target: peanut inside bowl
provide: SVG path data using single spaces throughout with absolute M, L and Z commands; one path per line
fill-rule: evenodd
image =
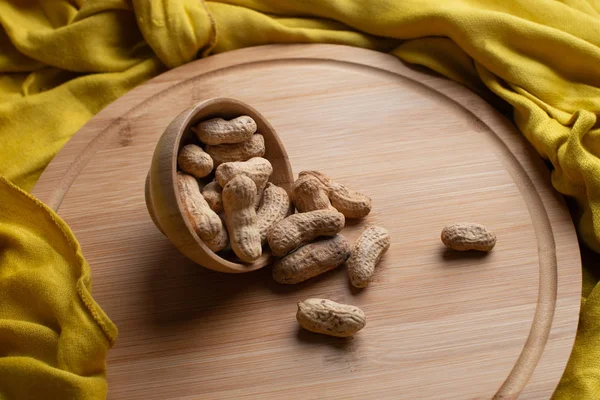
M 198 104 L 182 112 L 170 123 L 157 143 L 146 182 L 146 204 L 153 221 L 160 231 L 187 257 L 198 264 L 210 269 L 223 272 L 236 273 L 249 272 L 263 267 L 270 263 L 271 255 L 266 246 L 262 246 L 262 255 L 251 262 L 243 262 L 229 249 L 216 253 L 211 250 L 198 234 L 197 226 L 189 212 L 185 197 L 181 193 L 181 160 L 178 166 L 178 158 L 185 146 L 193 144 L 203 147 L 205 151 L 213 154 L 214 165 L 209 175 L 197 179 L 200 189 L 207 185 L 207 193 L 217 185 L 211 182 L 214 178 L 221 179 L 221 183 L 227 183 L 227 168 L 223 167 L 217 177 L 215 171 L 224 160 L 220 144 L 209 145 L 200 142 L 195 128 L 199 123 L 216 118 L 230 121 L 241 116 L 249 116 L 256 124 L 256 133 L 263 136 L 265 152 L 262 157 L 271 164 L 272 172 L 267 181 L 289 192 L 293 181 L 293 175 L 286 151 L 275 130 L 263 116 L 247 104 L 232 99 L 222 98 L 214 98 Z M 186 173 L 187 190 L 195 191 L 194 184 Z M 254 140 L 252 135 L 248 140 Z M 210 193 L 206 198 L 210 200 Z

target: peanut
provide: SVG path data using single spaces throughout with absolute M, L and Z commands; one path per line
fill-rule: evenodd
M 346 218 L 355 219 L 364 217 L 370 213 L 371 209 L 371 199 L 367 196 L 361 193 L 351 191 L 343 185 L 333 181 L 329 188 L 329 197 L 333 207 L 343 214 Z
M 376 266 L 381 258 L 387 251 L 391 244 L 391 238 L 389 233 L 385 228 L 374 226 L 364 230 L 356 242 L 346 263 L 351 283 L 354 287 L 363 288 L 368 285 L 374 273 Z
M 222 229 L 222 222 L 218 216 L 209 206 L 200 192 L 198 184 L 194 177 L 177 171 L 177 179 L 180 196 L 183 206 L 183 212 L 192 224 L 195 232 L 202 240 L 207 241 L 214 239 L 219 234 Z
M 254 181 L 258 189 L 263 190 L 267 182 L 273 171 L 271 164 L 268 160 L 260 157 L 255 157 L 243 162 L 229 162 L 221 164 L 216 170 L 216 174 L 215 176 L 218 183 L 223 187 L 233 178 L 238 175 L 243 175 L 247 176 Z
M 345 219 L 343 215 L 335 210 L 318 210 L 304 213 L 294 214 L 282 220 L 273 226 L 269 232 L 268 237 L 268 242 L 274 256 L 282 256 L 304 244 L 307 243 L 320 236 L 332 236 L 336 234 L 344 227 Z
M 179 168 L 183 171 L 196 177 L 201 178 L 209 175 L 213 168 L 213 160 L 210 155 L 205 152 L 201 147 L 194 144 L 190 144 L 183 147 L 180 151 L 177 159 Z
M 215 253 L 224 250 L 229 244 L 229 237 L 226 229 L 222 219 L 222 228 L 219 232 L 216 237 L 208 241 L 203 241 L 209 249 Z
M 223 187 L 232 179 L 236 176 L 242 174 L 247 176 L 253 180 L 257 189 L 257 196 L 255 202 L 255 209 L 257 209 L 262 198 L 263 191 L 273 171 L 271 164 L 268 160 L 260 157 L 255 157 L 243 162 L 229 162 L 221 164 L 216 170 L 215 176 L 218 183 Z
M 205 185 L 201 192 L 211 209 L 217 213 L 223 212 L 222 195 L 222 188 L 215 180 Z
M 366 317 L 364 313 L 360 308 L 353 306 L 334 302 L 326 299 L 311 298 L 299 303 L 296 318 L 300 326 L 308 331 L 338 337 L 348 337 L 353 335 L 362 329 L 366 324 Z
M 254 134 L 250 139 L 242 143 L 234 144 L 225 144 L 212 146 L 210 145 L 206 145 L 206 151 L 212 158 L 216 166 L 226 162 L 245 161 L 251 158 L 264 156 L 265 152 L 265 144 L 264 137 L 259 134 Z
M 299 178 L 302 178 L 304 176 L 311 176 L 319 180 L 319 181 L 322 185 L 324 188 L 328 189 L 332 181 L 327 175 L 321 172 L 313 170 L 304 170 L 306 171 L 301 171 L 299 174 Z
M 228 121 L 221 118 L 215 118 L 199 123 L 196 127 L 191 129 L 196 133 L 199 140 L 208 145 L 214 145 L 240 143 L 244 142 L 250 139 L 257 129 L 255 121 L 250 116 L 241 116 Z
M 345 186 L 332 180 L 326 175 L 318 171 L 302 171 L 299 175 L 300 178 L 304 176 L 311 176 L 318 180 L 324 188 L 326 188 L 331 205 L 349 219 L 353 219 L 362 218 L 369 214 L 371 210 L 371 199 L 367 196 L 361 193 L 352 191 Z
M 323 185 L 319 179 L 311 175 L 301 173 L 298 179 L 294 183 L 292 187 L 292 199 L 296 208 L 300 213 L 317 210 L 331 208 L 331 204 L 328 195 L 328 189 Z
M 496 236 L 493 232 L 488 230 L 485 226 L 475 223 L 456 223 L 446 227 L 442 230 L 441 239 L 445 246 L 452 249 L 460 251 L 476 250 L 479 251 L 488 252 L 492 250 L 496 242 Z
M 340 235 L 304 245 L 294 252 L 282 258 L 275 262 L 272 268 L 272 274 L 275 281 L 284 284 L 296 284 L 326 272 L 337 267 L 345 262 L 350 253 L 350 244 L 347 239 Z
M 229 233 L 231 247 L 235 254 L 244 262 L 252 262 L 259 258 L 262 253 L 262 249 L 254 204 L 257 193 L 255 184 L 250 178 L 244 175 L 238 175 L 227 183 L 223 189 L 222 197 L 225 214 L 226 223 Z
M 274 185 L 272 183 L 268 183 L 264 191 L 263 199 L 262 203 L 257 212 L 257 223 L 260 234 L 262 245 L 266 242 L 269 230 L 273 225 L 286 217 L 290 211 L 290 200 L 285 189 Z

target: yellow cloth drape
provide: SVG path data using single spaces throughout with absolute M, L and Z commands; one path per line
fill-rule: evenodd
M 576 199 L 581 211 L 576 222 L 581 239 L 595 251 L 600 251 L 600 134 L 596 116 L 600 111 L 600 1 L 584 0 L 402 0 L 232 0 L 220 1 L 182 0 L 0 0 L 0 174 L 29 191 L 46 165 L 72 134 L 100 109 L 136 85 L 165 70 L 206 55 L 254 45 L 277 43 L 336 43 L 370 48 L 391 53 L 408 62 L 423 65 L 478 91 L 486 87 L 513 107 L 516 125 L 538 152 L 553 164 L 552 183 L 557 190 Z M 45 398 L 95 398 L 104 397 L 103 359 L 108 341 L 101 335 L 72 330 L 80 336 L 60 337 L 76 348 L 69 362 L 61 362 L 55 328 L 74 325 L 69 316 L 59 317 L 64 306 L 57 292 L 48 292 L 47 305 L 33 317 L 9 317 L 14 309 L 26 312 L 31 300 L 26 295 L 0 302 L 0 336 L 6 328 L 17 338 L 39 344 L 44 351 L 14 346 L 23 366 L 11 366 L 10 349 L 4 349 L 9 361 L 0 358 L 0 383 L 7 371 L 19 378 L 19 368 L 27 368 L 29 379 L 51 379 L 65 384 L 44 388 Z M 0 258 L 0 289 L 4 284 L 11 269 L 30 278 L 39 288 L 52 282 L 62 288 L 80 312 L 72 316 L 92 324 L 89 309 L 78 303 L 82 296 L 69 292 L 77 282 L 87 282 L 87 267 L 67 229 L 58 218 L 4 182 L 0 191 L 0 207 L 11 209 L 0 213 L 1 240 L 15 250 L 11 258 Z M 600 399 L 600 296 L 596 281 L 587 273 L 586 287 L 592 288 L 584 299 L 580 327 L 573 355 L 554 397 L 561 399 Z M 53 231 L 31 221 L 42 221 L 50 215 L 60 229 Z M 42 265 L 60 272 L 52 278 L 39 273 Z M 0 397 L 11 387 L 0 384 Z M 53 258 L 36 249 L 37 245 L 51 253 Z M 59 390 L 68 390 L 69 396 L 60 396 Z M 17 201 L 19 207 L 4 205 Z M 86 344 L 96 351 L 83 350 Z
M 2 255 L 0 259 L 0 399 L 44 399 L 53 400 L 102 398 L 106 396 L 105 359 L 107 351 L 117 336 L 116 328 L 90 296 L 90 270 L 82 255 L 78 243 L 66 224 L 44 205 L 4 179 L 0 177 L 0 242 Z

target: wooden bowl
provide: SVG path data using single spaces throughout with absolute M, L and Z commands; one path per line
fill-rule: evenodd
M 202 120 L 218 117 L 229 119 L 242 115 L 248 115 L 255 120 L 258 128 L 257 132 L 264 136 L 266 151 L 264 157 L 270 161 L 273 167 L 273 173 L 269 181 L 289 191 L 293 180 L 292 169 L 285 149 L 275 130 L 263 116 L 250 106 L 239 101 L 226 98 L 214 98 L 202 102 L 182 112 L 169 124 L 156 145 L 151 164 L 146 180 L 145 195 L 146 204 L 150 215 L 155 225 L 176 247 L 180 252 L 199 265 L 217 271 L 231 273 L 240 273 L 252 271 L 268 265 L 272 255 L 265 249 L 262 256 L 252 264 L 241 263 L 230 250 L 222 256 L 211 251 L 195 233 L 190 222 L 181 211 L 182 204 L 177 187 L 176 175 L 177 167 L 177 155 L 181 147 L 197 140 L 190 128 Z

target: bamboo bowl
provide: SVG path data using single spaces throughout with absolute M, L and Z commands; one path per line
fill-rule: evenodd
M 247 104 L 233 99 L 223 98 L 214 98 L 202 102 L 180 113 L 168 126 L 157 143 L 146 180 L 145 191 L 146 206 L 155 225 L 172 243 L 178 250 L 195 263 L 212 270 L 229 273 L 243 273 L 262 268 L 271 262 L 271 253 L 263 247 L 263 255 L 252 264 L 242 263 L 230 250 L 222 255 L 212 252 L 195 233 L 190 222 L 185 216 L 176 181 L 177 163 L 177 154 L 183 146 L 195 141 L 194 134 L 190 128 L 203 120 L 218 117 L 229 119 L 242 115 L 248 115 L 255 120 L 258 128 L 257 132 L 264 136 L 266 151 L 264 157 L 270 161 L 273 167 L 273 173 L 269 181 L 289 191 L 293 182 L 293 175 L 290 163 L 285 149 L 275 130 L 263 116 Z

